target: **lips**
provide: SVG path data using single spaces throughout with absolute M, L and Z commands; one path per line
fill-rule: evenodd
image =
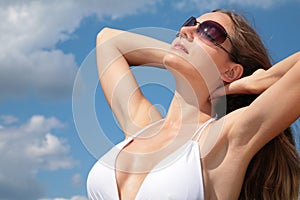
M 185 52 L 186 54 L 190 54 L 189 53 L 187 49 L 182 43 L 178 42 L 179 43 L 175 43 L 173 46 L 174 49 L 181 50 Z

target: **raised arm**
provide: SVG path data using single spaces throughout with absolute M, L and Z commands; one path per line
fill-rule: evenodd
M 222 88 L 220 88 L 213 93 L 213 97 L 215 98 L 226 94 L 260 94 L 276 82 L 293 66 L 298 62 L 300 54 L 300 52 L 298 52 L 277 63 L 269 69 L 268 70 L 260 69 L 255 72 L 250 76 L 242 78 L 229 84 L 225 85 L 225 90 Z
M 251 105 L 241 111 L 240 112 L 237 122 L 233 124 L 232 131 L 235 137 L 235 141 L 242 145 L 248 145 L 254 152 L 258 150 L 269 141 L 280 133 L 298 119 L 300 115 L 300 70 L 300 53 L 296 53 L 280 62 L 274 66 L 269 70 L 266 71 L 265 87 L 269 86 Z
M 143 95 L 130 69 L 130 66 L 144 65 L 148 64 L 152 66 L 163 67 L 162 62 L 164 55 L 169 48 L 169 44 L 148 37 L 127 32 L 108 28 L 104 28 L 97 36 L 97 46 L 96 50 L 97 54 L 97 62 L 99 78 L 106 98 L 112 110 L 125 134 L 133 134 L 141 128 L 148 124 L 161 118 L 160 114 L 157 110 Z

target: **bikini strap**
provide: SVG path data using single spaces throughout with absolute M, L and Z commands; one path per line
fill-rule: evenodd
M 201 125 L 195 132 L 193 138 L 200 130 L 200 132 L 195 141 L 198 141 L 204 130 L 210 123 L 216 120 L 216 117 L 212 117 L 214 118 L 211 118 Z M 133 135 L 128 137 L 129 142 L 130 141 L 136 137 L 144 131 L 149 128 L 156 125 L 157 124 L 164 120 L 164 118 L 161 119 L 156 121 L 144 127 L 136 133 Z
M 198 142 L 203 132 L 208 125 L 212 122 L 216 120 L 216 118 L 211 118 L 208 120 L 203 124 L 196 130 L 195 135 L 200 131 L 200 132 L 197 137 L 195 141 L 197 141 Z

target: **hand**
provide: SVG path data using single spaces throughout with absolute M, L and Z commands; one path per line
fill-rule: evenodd
M 212 99 L 218 98 L 218 97 L 231 94 L 259 94 L 266 90 L 273 82 L 271 79 L 266 77 L 266 71 L 263 69 L 258 69 L 258 70 L 254 72 L 251 76 L 244 77 L 240 79 L 234 81 L 230 83 L 225 84 L 225 85 L 218 88 L 212 93 L 211 98 Z

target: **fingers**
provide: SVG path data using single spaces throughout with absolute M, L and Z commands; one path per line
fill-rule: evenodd
M 217 98 L 221 96 L 232 94 L 260 94 L 274 83 L 276 78 L 264 78 L 266 73 L 264 69 L 260 69 L 253 73 L 255 74 L 245 77 L 242 78 L 227 84 L 216 89 L 211 95 L 211 99 L 213 99 Z

